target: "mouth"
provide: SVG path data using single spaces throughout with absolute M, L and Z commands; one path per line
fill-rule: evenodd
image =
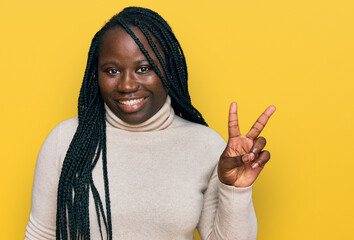
M 131 106 L 137 104 L 141 102 L 148 97 L 143 97 L 141 98 L 129 100 L 120 100 L 118 101 L 119 103 L 124 105 Z
M 147 102 L 149 97 L 148 96 L 146 97 L 137 98 L 129 99 L 123 99 L 117 100 L 118 106 L 121 110 L 122 112 L 127 113 L 134 113 L 139 111 L 142 109 L 143 109 Z

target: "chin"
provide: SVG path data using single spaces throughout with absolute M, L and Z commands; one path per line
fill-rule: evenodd
M 116 115 L 117 116 L 123 121 L 128 124 L 130 124 L 135 125 L 140 124 L 146 121 L 154 115 L 142 115 L 139 113 L 131 113 L 127 114 L 126 113 L 122 114 Z

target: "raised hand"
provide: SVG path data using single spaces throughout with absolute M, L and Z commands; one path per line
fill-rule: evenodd
M 266 144 L 266 140 L 262 137 L 258 137 L 265 126 L 268 120 L 274 112 L 276 108 L 273 106 L 269 106 L 261 115 L 246 135 L 241 135 L 239 128 L 237 112 L 237 105 L 234 101 L 230 106 L 228 128 L 229 126 L 229 139 L 226 147 L 220 158 L 218 168 L 218 175 L 221 182 L 225 184 L 232 185 L 236 187 L 245 187 L 250 186 L 254 182 L 261 171 L 270 158 L 270 153 L 267 151 L 263 151 L 263 149 Z

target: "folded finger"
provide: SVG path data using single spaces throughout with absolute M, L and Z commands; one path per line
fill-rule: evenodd
M 244 163 L 247 163 L 253 161 L 255 158 L 255 154 L 252 152 L 249 153 L 244 155 L 243 154 L 242 158 L 241 158 Z
M 255 159 L 258 158 L 259 153 L 262 151 L 266 144 L 266 139 L 264 137 L 260 137 L 256 139 L 253 146 L 251 150 L 251 153 L 253 153 L 255 157 Z
M 256 159 L 255 163 L 252 164 L 252 168 L 256 168 L 258 167 L 263 168 L 265 164 L 269 161 L 270 157 L 270 153 L 267 151 L 262 151 L 259 155 L 258 159 Z

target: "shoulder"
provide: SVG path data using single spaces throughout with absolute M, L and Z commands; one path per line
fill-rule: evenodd
M 43 144 L 39 155 L 42 156 L 41 155 L 50 153 L 54 154 L 58 154 L 61 152 L 66 151 L 76 131 L 78 124 L 78 119 L 79 118 L 75 117 L 64 121 L 60 123 L 55 127 L 52 130 L 47 137 Z
M 175 116 L 174 122 L 171 127 L 173 129 L 177 129 L 183 132 L 184 132 L 190 136 L 194 136 L 203 137 L 201 140 L 203 141 L 215 143 L 225 146 L 225 140 L 214 130 L 207 126 L 189 121 L 182 118 L 178 116 Z
M 170 130 L 175 132 L 175 135 L 178 142 L 176 145 L 180 146 L 181 152 L 184 159 L 188 159 L 185 161 L 194 165 L 192 166 L 199 166 L 195 169 L 198 169 L 198 176 L 201 176 L 201 182 L 207 183 L 209 181 L 210 177 L 218 162 L 220 157 L 226 146 L 225 140 L 214 130 L 207 126 L 188 121 L 176 115 L 174 121 L 170 129 Z
M 38 155 L 37 160 L 33 188 L 40 192 L 39 188 L 48 189 L 45 187 L 49 184 L 55 185 L 59 177 L 62 164 L 64 158 L 73 136 L 75 133 L 78 123 L 77 117 L 72 119 L 66 120 L 57 125 L 49 134 L 43 144 Z
M 76 131 L 78 124 L 78 118 L 76 117 L 74 117 L 63 121 L 56 126 L 52 131 L 53 132 L 59 132 L 65 134 L 69 134 Z
M 188 145 L 188 148 L 192 148 L 205 154 L 208 154 L 214 158 L 217 156 L 217 160 L 220 155 L 225 148 L 226 144 L 225 140 L 214 130 L 207 126 L 188 121 L 178 116 L 175 116 L 175 119 L 171 127 L 171 130 L 175 130 L 179 137 L 179 139 L 183 139 L 184 144 Z
M 50 140 L 54 138 L 59 138 L 63 140 L 64 139 L 68 138 L 72 138 L 77 128 L 78 124 L 78 118 L 76 117 L 62 121 L 52 129 L 47 138 L 46 141 Z

